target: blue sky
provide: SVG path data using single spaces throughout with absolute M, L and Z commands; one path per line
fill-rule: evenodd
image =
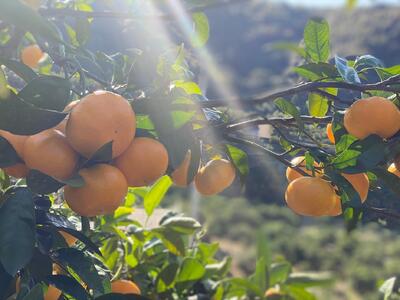
M 287 2 L 294 5 L 298 5 L 317 6 L 327 7 L 328 6 L 332 7 L 345 5 L 346 1 L 347 0 L 275 0 L 273 1 L 280 2 Z M 358 0 L 359 5 L 363 5 L 380 4 L 395 4 L 400 5 L 400 0 Z

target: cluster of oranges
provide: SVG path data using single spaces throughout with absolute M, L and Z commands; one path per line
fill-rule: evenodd
M 328 181 L 322 178 L 324 174 L 323 167 L 314 161 L 314 174 L 305 168 L 305 157 L 297 157 L 292 160 L 292 165 L 298 167 L 310 176 L 304 176 L 291 167 L 287 168 L 286 175 L 289 184 L 286 191 L 285 198 L 288 206 L 295 212 L 301 215 L 310 216 L 336 216 L 342 214 L 341 199 L 337 193 L 338 189 Z M 359 139 L 363 139 L 372 134 L 376 134 L 382 138 L 387 139 L 396 134 L 400 129 L 400 113 L 396 105 L 389 100 L 384 98 L 375 96 L 354 102 L 345 112 L 344 117 L 344 126 L 348 133 Z M 342 173 L 342 175 L 352 186 L 359 195 L 362 203 L 367 199 L 369 187 L 369 179 L 365 173 L 351 174 Z M 400 174 L 400 160 L 399 163 L 393 163 L 387 170 L 399 176 Z M 331 143 L 335 143 L 335 138 L 332 129 L 332 124 L 327 124 L 327 136 Z
M 148 186 L 166 173 L 168 166 L 168 152 L 162 143 L 155 139 L 147 137 L 135 137 L 136 127 L 136 119 L 134 111 L 128 101 L 120 95 L 105 91 L 97 91 L 67 105 L 64 111 L 68 113 L 66 118 L 54 128 L 48 129 L 31 136 L 18 136 L 5 131 L 0 131 L 0 135 L 9 141 L 24 162 L 3 169 L 9 175 L 20 178 L 25 177 L 31 168 L 61 181 L 67 180 L 73 176 L 77 170 L 81 157 L 88 159 L 94 155 L 102 146 L 112 141 L 112 162 L 108 164 L 103 163 L 78 170 L 79 174 L 84 180 L 85 184 L 81 187 L 65 186 L 64 191 L 64 197 L 70 208 L 81 216 L 94 216 L 112 213 L 121 203 L 130 187 Z M 226 189 L 235 180 L 235 168 L 230 161 L 223 159 L 213 159 L 200 169 L 195 177 L 195 185 L 200 193 L 204 195 L 213 195 Z M 178 186 L 186 186 L 191 157 L 190 150 L 180 166 L 174 170 L 171 176 Z

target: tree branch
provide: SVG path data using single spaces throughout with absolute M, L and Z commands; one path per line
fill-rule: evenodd
M 200 105 L 204 108 L 208 108 L 228 105 L 234 103 L 239 103 L 242 105 L 257 105 L 274 100 L 280 97 L 290 96 L 304 92 L 316 92 L 321 93 L 321 88 L 337 88 L 363 92 L 371 90 L 382 91 L 386 91 L 395 93 L 400 92 L 400 87 L 393 87 L 392 84 L 400 84 L 400 75 L 395 75 L 381 82 L 370 84 L 356 84 L 345 82 L 330 81 L 322 82 L 309 82 L 281 91 L 270 94 L 265 96 L 245 99 L 227 100 L 212 100 L 200 102 Z

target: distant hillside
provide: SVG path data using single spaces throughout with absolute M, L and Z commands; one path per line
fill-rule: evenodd
M 331 26 L 332 44 L 333 53 L 343 56 L 368 53 L 380 57 L 387 65 L 400 64 L 400 7 L 380 7 L 357 9 L 353 11 L 339 10 L 316 10 L 297 8 L 288 5 L 266 4 L 266 1 L 255 0 L 247 1 L 216 9 L 210 9 L 206 12 L 210 19 L 211 27 L 211 38 L 208 44 L 211 54 L 215 56 L 228 77 L 232 80 L 231 85 L 238 94 L 247 95 L 255 93 L 288 83 L 287 75 L 288 67 L 294 64 L 295 60 L 290 54 L 275 50 L 272 47 L 275 43 L 285 41 L 297 43 L 301 40 L 304 26 L 309 18 L 315 16 L 321 16 L 327 18 Z M 215 90 L 210 92 L 209 96 L 215 95 Z

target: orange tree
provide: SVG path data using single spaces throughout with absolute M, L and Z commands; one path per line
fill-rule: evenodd
M 94 53 L 87 47 L 92 19 L 99 17 L 134 19 L 146 18 L 173 19 L 173 15 L 145 16 L 93 10 L 92 1 L 40 1 L 2 0 L 0 4 L 0 148 L 0 166 L 3 170 L 1 181 L 0 232 L 0 297 L 14 299 L 185 299 L 192 296 L 207 299 L 232 299 L 242 297 L 253 299 L 316 299 L 306 288 L 329 283 L 331 278 L 321 275 L 292 273 L 290 264 L 284 260 L 272 261 L 265 243 L 260 237 L 258 259 L 254 274 L 248 278 L 229 278 L 229 258 L 218 260 L 215 256 L 219 245 L 202 242 L 203 230 L 196 220 L 172 213 L 164 216 L 156 226 L 150 227 L 131 218 L 134 205 L 143 205 L 147 218 L 151 217 L 172 184 L 185 188 L 192 182 L 200 194 L 211 195 L 221 192 L 237 180 L 243 181 L 248 172 L 247 153 L 259 152 L 271 156 L 288 167 L 286 175 L 289 182 L 285 198 L 289 207 L 298 214 L 317 217 L 342 215 L 349 229 L 353 229 L 367 210 L 386 218 L 397 218 L 399 214 L 386 208 L 365 204 L 369 190 L 387 188 L 399 194 L 399 146 L 397 133 L 400 128 L 398 93 L 400 89 L 400 67 L 385 68 L 377 58 L 367 55 L 348 60 L 337 56 L 330 60 L 329 27 L 325 20 L 311 19 L 305 27 L 303 46 L 284 44 L 303 58 L 303 63 L 294 70 L 305 82 L 287 90 L 248 99 L 207 99 L 193 79 L 190 59 L 185 56 L 186 48 L 181 44 L 156 57 L 142 51 L 129 51 L 108 55 L 100 51 Z M 184 1 L 194 29 L 190 36 L 188 49 L 200 47 L 208 40 L 209 28 L 207 18 L 196 1 Z M 253 135 L 257 125 L 270 125 L 275 134 L 270 140 Z M 272 100 L 281 114 L 271 118 L 264 105 Z M 326 132 L 331 144 L 317 136 L 318 128 Z M 387 295 L 394 291 L 392 281 L 382 289 Z

